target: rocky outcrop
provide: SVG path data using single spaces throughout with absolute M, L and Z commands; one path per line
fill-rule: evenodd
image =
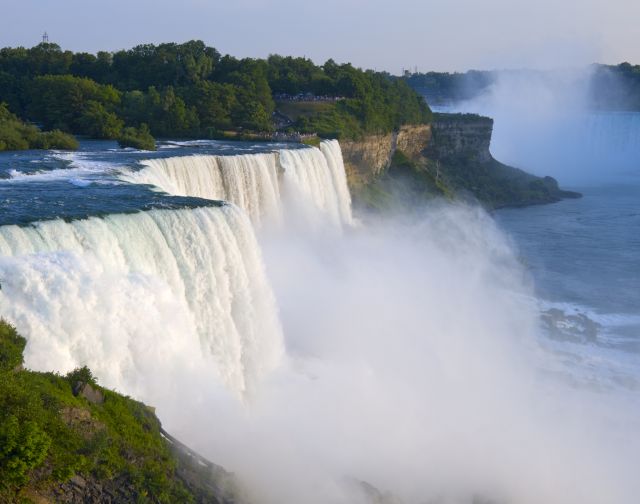
M 417 157 L 427 146 L 431 137 L 431 125 L 407 125 L 392 133 L 376 135 L 370 135 L 358 141 L 340 141 L 348 181 L 351 188 L 356 190 L 371 183 L 390 167 L 393 155 L 398 148 L 407 155 Z
M 391 159 L 395 133 L 380 135 L 370 135 L 358 141 L 340 141 L 348 182 L 351 188 L 359 188 L 372 182 L 389 167 Z
M 565 198 L 579 197 L 581 194 L 560 190 L 556 180 L 550 177 L 538 177 L 501 163 L 492 157 L 490 150 L 493 122 L 491 118 L 470 114 L 435 114 L 433 122 L 429 125 L 404 126 L 398 131 L 384 135 L 372 135 L 358 141 L 341 142 L 347 177 L 355 201 L 363 200 L 366 207 L 377 206 L 380 199 L 391 200 L 388 187 L 402 178 L 403 193 L 412 192 L 418 199 L 430 195 L 440 195 L 475 200 L 490 208 L 510 206 L 522 206 L 555 202 Z M 397 186 L 392 192 L 397 192 Z
M 493 126 L 493 119 L 471 114 L 435 114 L 432 126 L 432 140 L 426 148 L 425 153 L 428 157 L 441 160 L 455 158 L 462 158 L 479 163 L 486 163 L 492 160 L 490 148 Z

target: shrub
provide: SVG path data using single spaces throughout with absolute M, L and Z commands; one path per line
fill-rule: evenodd
M 26 345 L 26 340 L 16 332 L 15 328 L 4 321 L 0 319 L 0 372 L 12 370 L 23 364 L 23 352 Z
M 118 144 L 122 147 L 130 147 L 143 150 L 148 150 L 152 151 L 156 150 L 155 140 L 151 134 L 147 125 L 143 123 L 139 128 L 129 127 L 123 129 L 121 134 L 118 138 Z

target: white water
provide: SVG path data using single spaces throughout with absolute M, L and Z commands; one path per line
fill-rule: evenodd
M 272 293 L 265 276 L 261 255 L 248 219 L 233 206 L 180 210 L 160 210 L 66 222 L 60 220 L 37 223 L 29 227 L 0 226 L 0 276 L 2 283 L 0 294 L 0 312 L 28 338 L 26 365 L 33 369 L 65 372 L 81 365 L 89 365 L 103 384 L 145 397 L 148 374 L 157 369 L 194 365 L 198 359 L 208 361 L 222 382 L 237 395 L 248 394 L 264 375 L 278 364 L 282 353 L 282 336 Z
M 277 157 L 273 153 L 226 156 L 198 155 L 145 160 L 142 164 L 146 167 L 137 172 L 126 173 L 125 178 L 134 182 L 154 185 L 168 194 L 229 201 L 243 208 L 254 222 L 259 224 L 262 219 L 268 217 L 279 219 L 281 208 L 277 169 Z
M 345 476 L 363 479 L 404 498 L 404 502 L 472 502 L 465 497 L 478 492 L 505 498 L 499 502 L 590 504 L 607 502 L 632 503 L 640 491 L 635 473 L 638 466 L 636 396 L 598 395 L 549 377 L 547 355 L 536 346 L 537 318 L 527 279 L 508 242 L 484 212 L 455 205 L 431 205 L 417 222 L 394 218 L 330 239 L 310 227 L 262 235 L 268 273 L 281 307 L 288 354 L 284 355 L 280 326 L 249 220 L 233 207 L 155 211 L 65 223 L 52 220 L 26 228 L 0 227 L 0 311 L 28 338 L 27 365 L 34 369 L 64 371 L 88 363 L 103 385 L 115 387 L 155 406 L 166 427 L 194 448 L 241 476 L 258 503 L 365 503 L 363 496 L 354 497 L 340 484 Z M 341 173 L 336 143 L 305 151 L 305 156 L 271 154 L 281 169 L 279 206 L 284 212 L 296 211 L 298 202 L 333 220 L 350 216 L 345 193 L 328 194 Z M 250 406 L 220 394 L 219 381 L 240 395 L 255 391 Z
M 320 210 L 330 221 L 336 225 L 352 223 L 351 200 L 347 184 L 342 156 L 339 143 L 335 140 L 322 142 L 320 150 L 315 148 L 295 150 L 280 150 L 280 163 L 284 172 L 284 184 L 289 196 L 298 209 L 305 209 L 305 204 L 312 209 L 306 211 Z
M 306 220 L 322 219 L 338 226 L 352 224 L 351 203 L 340 146 L 337 141 L 323 141 L 320 149 L 314 148 L 283 150 L 276 152 L 230 156 L 190 156 L 148 160 L 143 162 L 144 168 L 137 172 L 128 172 L 122 176 L 128 181 L 153 185 L 168 194 L 229 201 L 244 209 L 257 226 L 268 220 L 280 222 L 284 213 L 302 214 Z

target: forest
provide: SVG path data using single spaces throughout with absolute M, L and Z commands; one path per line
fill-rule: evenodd
M 319 67 L 309 59 L 272 55 L 265 59 L 237 58 L 222 54 L 200 41 L 191 41 L 181 44 L 172 43 L 139 45 L 131 49 L 93 54 L 63 50 L 55 43 L 43 43 L 31 48 L 0 48 L 0 99 L 11 113 L 46 130 L 53 130 L 100 139 L 116 139 L 134 132 L 150 133 L 156 137 L 192 137 L 215 138 L 225 132 L 270 132 L 274 130 L 273 114 L 278 104 L 274 97 L 305 95 L 330 97 L 326 106 L 300 116 L 286 127 L 290 130 L 334 138 L 356 138 L 364 134 L 390 131 L 403 124 L 429 122 L 432 113 L 424 100 L 401 79 L 386 73 L 367 71 L 329 60 Z

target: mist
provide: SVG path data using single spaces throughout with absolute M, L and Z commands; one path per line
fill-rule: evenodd
M 178 398 L 158 397 L 159 414 L 169 429 L 201 452 L 237 474 L 254 502 L 287 502 L 324 503 L 372 502 L 354 481 L 365 481 L 405 503 L 444 502 L 471 502 L 473 497 L 516 503 L 562 502 L 568 504 L 634 503 L 639 487 L 632 469 L 638 465 L 637 411 L 623 394 L 596 392 L 569 372 L 559 356 L 543 349 L 533 288 L 510 243 L 486 213 L 476 208 L 437 202 L 410 216 L 374 221 L 341 235 L 292 231 L 261 237 L 267 271 L 279 304 L 287 357 L 247 404 L 212 397 L 204 384 L 197 401 L 192 396 L 194 377 L 181 376 L 185 389 Z
M 26 364 L 31 369 L 63 372 L 88 363 L 103 386 L 114 388 L 152 405 L 166 430 L 204 456 L 235 474 L 245 501 L 262 504 L 423 503 L 595 504 L 636 502 L 640 487 L 636 472 L 640 462 L 640 408 L 634 388 L 599 385 L 590 380 L 594 362 L 580 362 L 544 337 L 533 282 L 514 244 L 481 207 L 435 200 L 404 212 L 401 205 L 386 216 L 362 214 L 352 221 L 348 193 L 338 198 L 346 180 L 337 142 L 283 156 L 292 173 L 305 167 L 309 174 L 341 168 L 340 184 L 332 176 L 310 187 L 305 180 L 283 175 L 281 209 L 272 225 L 261 220 L 256 235 L 249 218 L 234 205 L 146 212 L 68 222 L 50 221 L 27 227 L 0 227 L 1 312 L 27 337 Z M 340 222 L 330 216 L 342 205 L 350 209 Z M 258 168 L 273 152 L 252 157 Z M 265 177 L 264 184 L 280 184 L 278 177 Z
M 538 175 L 550 175 L 558 179 L 561 184 L 578 187 L 608 180 L 621 181 L 631 173 L 637 173 L 640 157 L 640 116 L 623 110 L 615 111 L 598 110 L 598 97 L 613 92 L 623 96 L 623 85 L 613 74 L 607 79 L 596 79 L 595 67 L 545 71 L 519 70 L 495 72 L 495 81 L 489 88 L 472 100 L 453 105 L 453 111 L 477 113 L 494 118 L 494 128 L 490 152 L 499 160 Z

